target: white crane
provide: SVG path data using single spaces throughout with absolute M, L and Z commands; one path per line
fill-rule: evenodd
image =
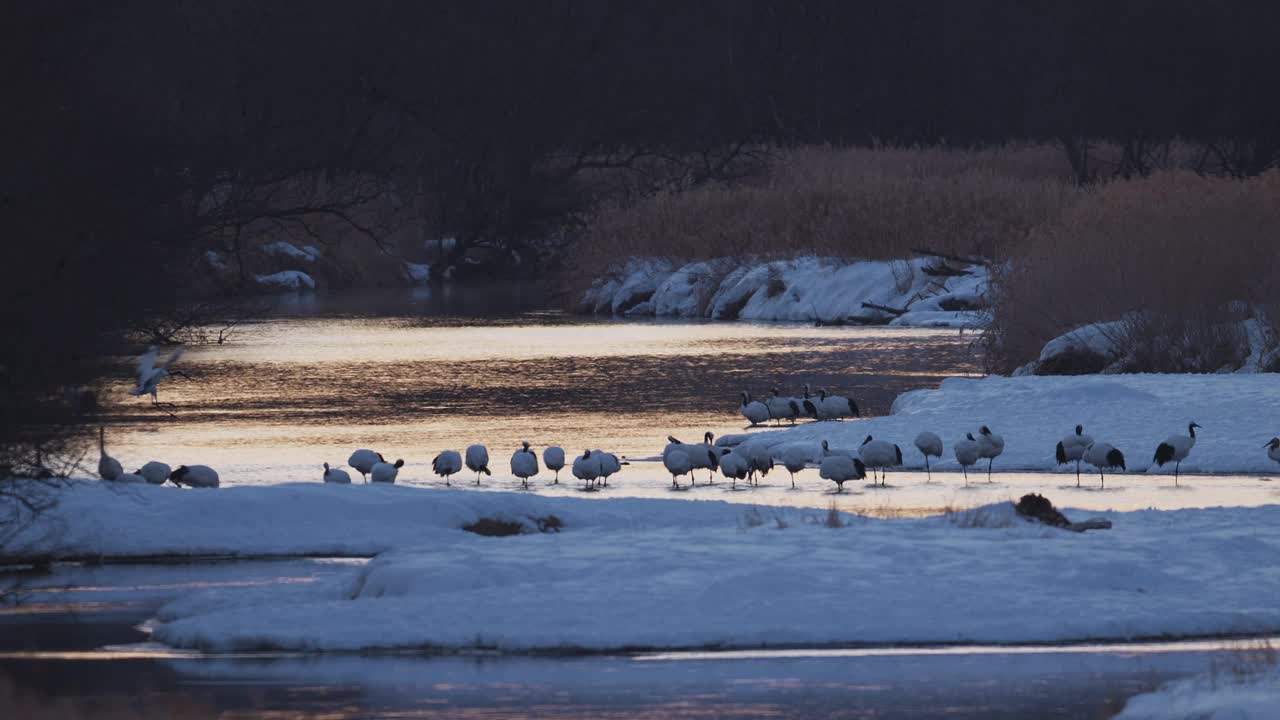
M 978 438 L 979 450 L 979 456 L 988 460 L 988 482 L 991 483 L 991 476 L 993 460 L 1004 452 L 1005 443 L 1002 436 L 992 433 L 988 426 L 984 425 L 980 429 L 980 433 Z
M 584 481 L 584 490 L 592 490 L 594 481 L 600 477 L 602 470 L 602 460 L 598 450 L 594 452 L 588 449 L 574 460 L 571 470 L 575 478 Z M 515 460 L 513 457 L 513 472 Z
M 478 444 L 474 444 L 467 447 L 465 451 L 465 464 L 468 469 L 476 473 L 476 485 L 480 485 L 480 474 L 491 475 L 491 471 L 488 467 L 489 457 L 487 449 L 484 445 Z
M 381 454 L 369 449 L 358 449 L 352 453 L 348 460 L 348 465 L 361 473 L 367 483 L 368 475 L 374 465 L 385 461 L 385 459 Z
M 691 449 L 698 446 L 686 445 L 669 437 L 672 442 L 664 449 L 662 461 L 665 468 L 672 476 L 672 484 L 675 489 L 680 488 L 676 477 L 692 473 L 693 465 L 690 455 Z
M 1088 447 L 1094 443 L 1093 437 L 1083 433 L 1083 426 L 1077 423 L 1073 433 L 1066 436 L 1057 444 L 1055 453 L 1057 464 L 1062 465 L 1074 461 L 1076 465 L 1077 477 L 1077 487 L 1080 487 L 1080 463 Z
M 979 443 L 975 439 L 971 433 L 967 433 L 965 437 L 953 444 L 953 452 L 957 461 L 961 466 L 964 474 L 966 486 L 968 485 L 967 476 L 967 468 L 976 464 L 980 456 L 980 450 Z
M 739 447 L 738 451 L 746 456 L 749 468 L 748 479 L 754 484 L 758 484 L 757 474 L 762 477 L 767 475 L 774 466 L 774 461 L 771 450 L 768 446 L 762 443 L 752 443 Z
M 351 479 L 348 473 L 341 469 L 335 468 L 331 468 L 327 462 L 323 464 L 324 472 L 322 477 L 323 483 L 346 484 L 351 484 Z
M 851 480 L 864 479 L 866 475 L 866 467 L 862 460 L 854 458 L 850 455 L 840 452 L 835 452 L 824 456 L 819 468 L 819 477 L 830 480 L 837 484 L 837 492 L 843 492 L 843 483 Z M 829 450 L 824 440 L 824 453 Z
M 172 374 L 183 375 L 180 371 L 172 370 L 173 364 L 183 356 L 184 349 L 179 347 L 161 364 L 157 365 L 158 352 L 155 347 L 151 346 L 146 353 L 138 359 L 138 381 L 136 387 L 127 391 L 134 396 L 151 395 L 154 405 L 158 405 L 158 385 L 165 378 Z
M 821 413 L 828 419 L 841 420 L 848 416 L 859 417 L 860 413 L 857 404 L 852 398 L 836 395 L 826 395 L 824 389 L 821 399 Z
M 1083 453 L 1083 461 L 1099 469 L 1100 475 L 1101 487 L 1105 489 L 1105 471 L 1111 469 L 1118 468 L 1126 470 L 1124 457 L 1120 450 L 1105 442 L 1092 443 Z
M 432 461 L 432 467 L 434 472 L 445 479 L 447 487 L 451 485 L 449 477 L 461 471 L 463 463 L 461 454 L 456 451 L 450 450 L 445 450 L 438 454 Z
M 399 469 L 405 465 L 403 459 L 397 459 L 394 463 L 380 462 L 374 465 L 370 472 L 371 481 L 375 483 L 383 483 L 394 484 L 397 478 Z
M 684 452 L 690 463 L 689 484 L 696 484 L 692 470 L 701 469 L 708 469 L 713 483 L 716 478 L 716 470 L 719 466 L 719 448 L 711 444 L 717 437 L 709 431 L 703 434 L 703 441 L 695 445 L 686 445 L 674 437 L 667 435 L 667 446 L 662 449 L 662 459 L 666 463 L 668 453 L 678 450 Z
M 807 447 L 800 445 L 791 445 L 785 449 L 782 455 L 782 463 L 785 469 L 789 472 L 793 489 L 796 487 L 795 482 L 795 473 L 799 472 L 807 467 L 811 455 Z M 826 448 L 824 440 L 824 450 Z
M 193 488 L 219 488 L 220 480 L 218 473 L 208 466 L 202 465 L 195 465 L 189 466 L 181 465 L 170 474 L 169 480 L 178 486 L 185 486 Z
M 727 478 L 731 478 L 735 489 L 737 479 L 745 479 L 751 471 L 749 460 L 745 455 L 731 451 L 727 451 L 719 460 L 719 468 L 721 473 Z
M 158 485 L 163 485 L 166 481 L 171 473 L 171 469 L 169 465 L 158 461 L 150 461 L 145 464 L 134 473 L 144 477 L 149 484 Z
M 1170 461 L 1175 462 L 1175 485 L 1178 485 L 1180 464 L 1189 454 L 1196 442 L 1196 429 L 1202 427 L 1192 421 L 1188 426 L 1188 435 L 1171 435 L 1162 443 L 1156 449 L 1153 460 L 1157 465 L 1162 467 Z
M 770 417 L 780 421 L 784 419 L 790 420 L 793 425 L 800 413 L 800 409 L 799 405 L 793 397 L 780 396 L 778 388 L 775 387 L 771 389 L 771 397 L 767 399 L 766 404 Z
M 931 470 L 929 458 L 932 456 L 941 459 L 944 450 L 942 440 L 937 434 L 927 431 L 923 431 L 917 435 L 914 441 L 914 445 L 922 454 L 926 463 L 927 477 L 927 482 L 931 482 Z
M 523 441 L 521 449 L 512 454 L 510 465 L 512 474 L 521 479 L 524 487 L 528 489 L 528 479 L 538 474 L 538 461 L 537 454 L 530 448 L 530 442 Z
M 105 450 L 105 428 L 100 426 L 100 458 L 98 464 L 98 473 L 101 479 L 108 481 L 114 481 L 124 474 L 121 463 L 107 454 Z
M 1280 437 L 1274 437 L 1267 443 L 1263 447 L 1268 449 L 1268 458 L 1280 464 Z
M 549 446 L 543 450 L 543 461 L 546 468 L 555 472 L 554 484 L 558 484 L 558 472 L 565 467 L 565 453 L 563 448 L 558 446 Z
M 749 392 L 743 391 L 741 393 L 740 413 L 753 426 L 765 423 L 770 419 L 769 407 L 761 401 L 753 400 Z
M 614 474 L 620 472 L 622 465 L 629 465 L 624 459 L 620 459 L 617 455 L 599 450 L 594 450 L 592 454 L 599 457 L 600 476 L 599 478 L 603 485 L 607 486 L 609 477 Z
M 872 435 L 868 435 L 859 449 L 859 457 L 866 467 L 873 469 L 873 479 L 875 469 L 879 469 L 881 476 L 881 485 L 885 484 L 887 468 L 891 467 L 900 466 L 902 462 L 902 455 L 900 447 L 887 441 L 875 440 Z

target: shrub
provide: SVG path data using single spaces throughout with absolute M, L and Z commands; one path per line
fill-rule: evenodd
M 1144 179 L 1111 183 L 1091 192 L 1064 216 L 1037 229 L 1017 257 L 999 267 L 995 275 L 993 323 L 988 337 L 995 371 L 1005 372 L 1038 356 L 1043 343 L 1082 324 L 1125 318 L 1120 341 L 1130 359 L 1128 369 L 1150 371 L 1210 371 L 1239 364 L 1244 347 L 1239 321 L 1260 313 L 1275 319 L 1280 302 L 1275 245 L 1280 236 L 1280 171 L 1247 180 L 1202 177 L 1186 171 L 1165 171 Z
M 878 259 L 902 258 L 914 247 L 926 246 L 949 253 L 1002 256 L 1021 243 L 1033 227 L 1058 217 L 1081 192 L 1068 183 L 1065 162 L 1053 148 L 1034 146 L 955 151 L 942 148 L 884 149 L 813 147 L 778 152 L 766 176 L 746 184 L 706 186 L 691 190 L 667 192 L 605 204 L 587 219 L 574 253 L 580 265 L 595 273 L 621 258 L 654 254 L 688 260 L 727 256 L 788 256 L 811 253 Z

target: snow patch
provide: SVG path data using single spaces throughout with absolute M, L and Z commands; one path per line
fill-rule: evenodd
M 280 240 L 263 245 L 262 250 L 268 254 L 273 256 L 310 262 L 319 260 L 321 253 L 318 247 L 308 245 L 300 248 L 287 241 Z
M 423 263 L 414 263 L 405 261 L 402 266 L 402 271 L 406 280 L 413 284 L 426 284 L 430 278 L 431 265 Z
M 1114 720 L 1272 720 L 1280 709 L 1280 668 L 1274 667 L 1267 671 L 1236 677 L 1229 673 L 1204 675 L 1172 682 L 1153 692 L 1138 695 L 1130 699 L 1123 710 Z
M 271 274 L 255 276 L 256 281 L 262 288 L 280 292 L 314 290 L 316 285 L 312 277 L 305 272 L 294 270 L 287 270 Z

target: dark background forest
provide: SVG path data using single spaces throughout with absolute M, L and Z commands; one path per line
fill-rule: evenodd
M 731 179 L 755 148 L 820 144 L 973 147 L 1024 140 L 1059 147 L 1080 184 L 1148 174 L 1160 150 L 1174 140 L 1191 145 L 1216 173 L 1247 178 L 1274 167 L 1280 154 L 1280 4 L 1264 1 L 1125 0 L 1116 2 L 759 0 L 688 2 L 596 2 L 585 0 L 354 3 L 268 1 L 150 2 L 16 2 L 7 6 L 0 33 L 7 102 L 0 124 L 4 171 L 0 176 L 0 317 L 4 331 L 0 357 L 0 464 L 18 465 L 30 448 L 93 414 L 91 387 L 127 333 L 165 316 L 205 291 L 191 279 L 203 251 L 236 244 L 242 229 L 264 222 L 308 232 L 323 223 L 342 223 L 378 252 L 384 229 L 379 207 L 409 203 L 423 222 L 458 237 L 457 253 L 479 243 L 519 251 L 530 239 L 561 231 L 600 196 L 600 175 L 677 164 L 685 182 Z M 1099 165 L 1089 150 L 1101 142 L 1119 150 L 1108 165 Z

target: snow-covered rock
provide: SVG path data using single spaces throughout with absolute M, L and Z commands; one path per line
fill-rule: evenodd
M 316 285 L 314 279 L 307 273 L 295 270 L 287 270 L 271 274 L 255 276 L 256 282 L 264 289 L 280 292 L 314 290 Z
M 678 267 L 665 258 L 632 258 L 620 272 L 598 279 L 582 298 L 582 304 L 596 312 L 607 311 L 630 316 L 648 315 L 765 321 L 787 321 L 840 323 L 852 322 L 953 327 L 979 327 L 985 324 L 984 308 L 988 274 L 985 268 L 975 267 L 969 276 L 938 278 L 923 272 L 933 261 L 918 259 L 885 262 L 811 257 L 753 262 L 725 258 L 689 263 Z M 898 316 L 862 306 L 864 302 L 908 311 Z
M 268 254 L 276 257 L 311 262 L 317 261 L 321 255 L 320 249 L 310 245 L 300 248 L 289 242 L 282 240 L 264 244 L 261 249 Z
M 204 258 L 207 264 L 215 271 L 219 273 L 223 273 L 229 271 L 229 267 L 222 253 L 212 250 L 207 250 L 204 254 Z
M 414 263 L 405 261 L 402 266 L 402 271 L 406 280 L 412 284 L 419 285 L 425 284 L 430 280 L 431 265 L 423 263 Z
M 1157 374 L 949 378 L 936 389 L 917 390 L 897 396 L 890 415 L 845 422 L 809 422 L 791 429 L 722 436 L 716 441 L 730 446 L 746 441 L 769 444 L 777 458 L 787 443 L 829 441 L 832 446 L 857 447 L 868 434 L 900 444 L 908 467 L 924 467 L 921 456 L 909 444 L 922 429 L 938 433 L 944 441 L 945 457 L 932 463 L 933 470 L 960 471 L 950 448 L 955 440 L 985 424 L 1006 438 L 1005 452 L 994 462 L 999 470 L 1074 471 L 1074 467 L 1056 465 L 1055 443 L 1079 422 L 1097 440 L 1111 443 L 1125 454 L 1129 472 L 1171 472 L 1152 466 L 1154 450 L 1170 433 L 1183 432 L 1192 420 L 1202 425 L 1195 448 L 1181 466 L 1183 472 L 1235 473 L 1280 471 L 1261 446 L 1280 429 L 1267 423 L 1280 392 L 1280 374 L 1261 373 L 1225 375 L 1187 374 Z

